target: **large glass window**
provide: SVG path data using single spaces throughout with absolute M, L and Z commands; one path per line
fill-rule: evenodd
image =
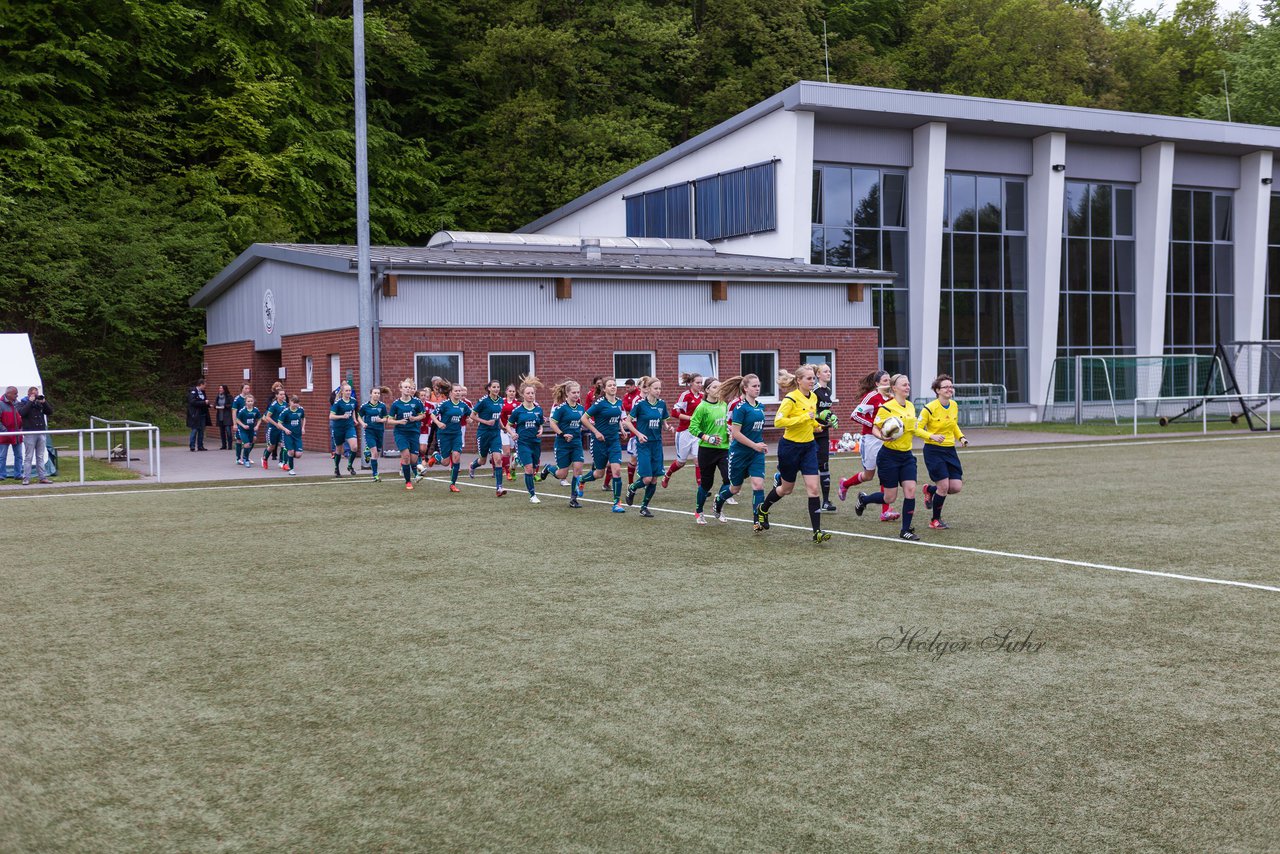
M 632 351 L 630 352 L 615 352 L 613 356 L 614 366 L 614 376 L 620 385 L 629 379 L 638 381 L 642 376 L 651 376 L 655 374 L 655 354 L 651 351 Z
M 1228 193 L 1180 188 L 1174 188 L 1172 195 L 1170 249 L 1166 317 L 1166 352 L 1173 354 L 1192 354 L 1211 355 L 1217 343 L 1232 340 L 1233 306 L 1233 255 L 1232 196 Z
M 1133 187 L 1119 185 L 1066 181 L 1057 355 L 1063 358 L 1087 355 L 1129 355 L 1136 354 L 1134 222 Z M 1070 400 L 1074 394 L 1074 359 L 1058 360 L 1055 387 L 1060 400 Z M 1090 400 L 1095 393 L 1092 376 L 1086 376 L 1085 395 Z M 1096 393 L 1100 399 L 1112 394 L 1100 379 Z M 1116 396 L 1127 396 L 1117 383 Z
M 997 176 L 953 173 L 946 175 L 942 259 L 939 341 L 939 371 L 951 374 L 957 383 L 988 383 L 1006 386 L 1009 403 L 1026 401 L 1027 341 L 1027 262 L 1025 224 L 1025 181 Z M 920 377 L 919 382 L 927 385 L 928 377 Z
M 653 190 L 624 198 L 626 213 L 626 234 L 630 237 L 687 238 L 714 240 L 776 230 L 776 160 L 740 168 Z
M 880 359 L 884 369 L 894 373 L 907 371 L 909 364 L 906 173 L 874 168 L 822 164 L 814 167 L 811 243 L 811 263 L 890 271 L 899 274 L 893 284 L 875 287 L 871 294 L 874 324 L 880 329 Z
M 778 360 L 778 355 L 776 351 L 741 351 L 740 356 L 741 375 L 755 374 L 759 377 L 761 384 L 761 391 L 758 399 L 763 402 L 777 402 L 777 391 L 776 380 Z
M 1264 311 L 1263 337 L 1267 340 L 1275 340 L 1280 338 L 1280 194 L 1272 194 L 1271 199 L 1268 238 L 1268 250 L 1267 283 Z
M 452 383 L 462 382 L 463 372 L 461 353 L 415 353 L 415 378 L 418 388 L 424 387 L 434 377 L 438 376 Z
M 489 374 L 485 381 L 496 380 L 502 385 L 503 389 L 508 385 L 516 385 L 520 377 L 534 374 L 534 354 L 530 352 L 493 352 L 488 355 Z

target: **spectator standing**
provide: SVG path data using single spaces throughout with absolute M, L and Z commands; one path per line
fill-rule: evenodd
M 221 384 L 215 402 L 216 421 L 219 429 L 221 445 L 220 450 L 232 449 L 232 425 L 234 414 L 232 410 L 233 397 L 231 396 L 228 388 L 225 384 Z
M 0 436 L 0 479 L 11 477 L 16 480 L 21 478 L 24 470 L 23 461 L 23 436 Z M 17 407 L 17 387 L 9 386 L 0 398 L 0 433 L 21 431 L 22 419 Z M 12 470 L 5 468 L 10 452 L 13 456 Z
M 190 430 L 189 447 L 191 451 L 205 451 L 204 441 L 205 429 L 211 422 L 209 410 L 209 403 L 205 391 L 205 382 L 202 377 L 188 393 L 186 401 L 187 415 L 187 425 Z
M 46 475 L 45 469 L 48 459 L 47 437 L 45 432 L 48 428 L 48 416 L 53 414 L 53 409 L 36 387 L 31 387 L 26 398 L 17 407 L 21 416 L 25 451 L 25 463 L 23 485 L 28 485 L 32 474 L 38 473 L 38 483 L 46 484 L 51 482 Z

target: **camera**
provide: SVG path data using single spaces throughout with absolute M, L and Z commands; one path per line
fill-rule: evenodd
M 44 401 L 46 397 L 42 394 L 36 396 L 36 400 L 39 401 Z

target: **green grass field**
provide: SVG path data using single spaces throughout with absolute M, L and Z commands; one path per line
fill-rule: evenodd
M 1021 449 L 972 449 L 964 454 L 967 490 L 947 503 L 948 532 L 921 531 L 924 546 L 887 539 L 895 527 L 841 508 L 827 527 L 850 534 L 821 547 L 779 521 L 807 528 L 802 499 L 784 499 L 764 535 L 739 522 L 696 528 L 687 512 L 615 516 L 597 502 L 572 511 L 549 480 L 543 505 L 469 486 L 458 496 L 431 482 L 408 494 L 395 482 L 262 479 L 263 488 L 157 488 L 0 497 L 12 547 L 0 573 L 0 851 L 707 850 L 816 851 L 1276 851 L 1280 818 L 1280 649 L 1273 485 L 1280 480 L 1280 443 L 1262 436 L 1216 440 Z M 654 507 L 691 511 L 692 473 L 682 470 Z M 1085 563 L 1262 585 L 1265 589 L 1125 572 Z M 994 650 L 983 639 L 1005 634 L 1040 647 Z

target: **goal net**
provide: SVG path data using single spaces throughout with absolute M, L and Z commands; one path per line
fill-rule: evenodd
M 1132 419 L 1136 410 L 1140 418 L 1155 420 L 1166 407 L 1153 398 L 1187 398 L 1223 394 L 1228 388 L 1228 376 L 1218 356 L 1189 354 L 1149 356 L 1074 356 L 1055 359 L 1043 417 L 1044 421 L 1075 422 L 1106 420 L 1115 423 Z M 1208 403 L 1212 417 L 1229 417 L 1230 411 L 1226 402 Z

